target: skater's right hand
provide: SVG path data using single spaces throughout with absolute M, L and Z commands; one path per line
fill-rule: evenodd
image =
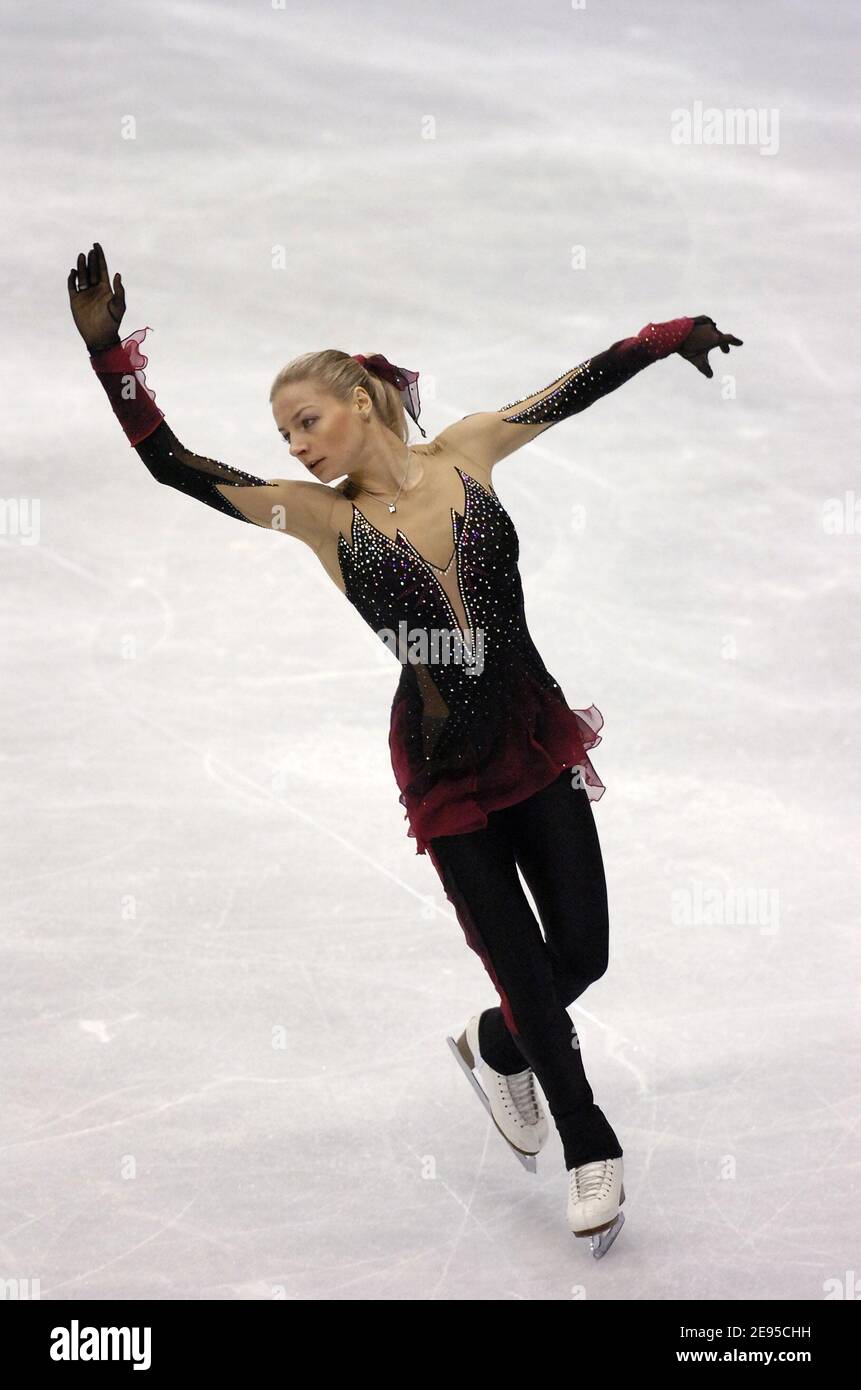
M 114 275 L 113 288 L 110 283 L 105 255 L 100 244 L 94 241 L 93 247 L 85 258 L 83 251 L 78 254 L 76 267 L 71 270 L 67 279 L 72 315 L 76 326 L 90 353 L 118 344 L 120 340 L 118 328 L 126 309 L 124 289 L 119 272 Z

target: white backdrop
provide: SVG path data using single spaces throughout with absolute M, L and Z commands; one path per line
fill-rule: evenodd
M 329 1299 L 834 1298 L 857 1265 L 859 1221 L 850 1204 L 858 1162 L 858 620 L 861 511 L 855 516 L 857 113 L 852 82 L 858 18 L 849 3 L 611 4 L 288 4 L 52 3 L 5 11 L 3 445 L 3 1072 L 0 1277 L 40 1280 L 42 1298 Z M 573 707 L 597 703 L 606 723 L 593 761 L 608 790 L 596 808 L 611 901 L 611 968 L 572 1009 L 593 1090 L 625 1148 L 626 1229 L 602 1263 L 567 1231 L 562 1149 L 555 1131 L 534 1175 L 524 1173 L 486 1120 L 443 1040 L 497 998 L 425 859 L 408 837 L 387 755 L 388 712 L 399 670 L 301 543 L 233 520 L 155 483 L 123 438 L 70 319 L 65 275 L 96 238 L 127 286 L 125 333 L 149 324 L 147 380 L 174 431 L 191 448 L 269 477 L 302 477 L 271 422 L 268 385 L 285 360 L 315 347 L 378 352 L 418 370 L 428 437 L 461 415 L 518 400 L 647 322 L 706 312 L 745 342 L 706 379 L 674 356 L 497 465 L 493 482 L 519 530 L 530 631 Z M 677 143 L 674 111 L 753 110 L 746 139 Z

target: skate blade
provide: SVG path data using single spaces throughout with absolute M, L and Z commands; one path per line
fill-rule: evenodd
M 595 1259 L 602 1258 L 607 1252 L 619 1234 L 625 1221 L 624 1213 L 620 1210 L 613 1220 L 602 1225 L 581 1231 L 571 1232 L 578 1238 L 590 1238 L 591 1244 L 591 1251 Z M 625 1201 L 625 1190 L 622 1184 L 620 1196 L 620 1207 Z
M 535 1155 L 524 1153 L 515 1147 L 497 1126 L 488 1097 L 478 1081 L 457 1043 L 451 1036 L 447 1036 L 446 1040 L 453 1052 L 457 1061 L 482 1103 L 497 1132 L 525 1169 L 533 1173 L 537 1172 Z
M 625 1220 L 624 1214 L 620 1211 L 616 1219 L 606 1230 L 593 1234 L 591 1238 L 591 1250 L 594 1258 L 598 1259 L 603 1257 L 611 1247 L 621 1230 Z

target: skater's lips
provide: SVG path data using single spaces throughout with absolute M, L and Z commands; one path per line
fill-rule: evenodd
M 317 466 L 325 460 L 321 458 L 311 463 L 306 464 L 306 467 L 310 470 L 308 471 L 313 471 Z

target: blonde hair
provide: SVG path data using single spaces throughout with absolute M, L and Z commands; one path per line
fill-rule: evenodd
M 269 398 L 270 404 L 281 387 L 312 379 L 333 396 L 345 402 L 351 401 L 354 388 L 361 385 L 371 398 L 373 408 L 386 426 L 404 443 L 409 443 L 409 428 L 400 393 L 396 387 L 369 371 L 351 356 L 340 350 L 329 349 L 305 353 L 291 360 L 277 375 L 271 387 Z

